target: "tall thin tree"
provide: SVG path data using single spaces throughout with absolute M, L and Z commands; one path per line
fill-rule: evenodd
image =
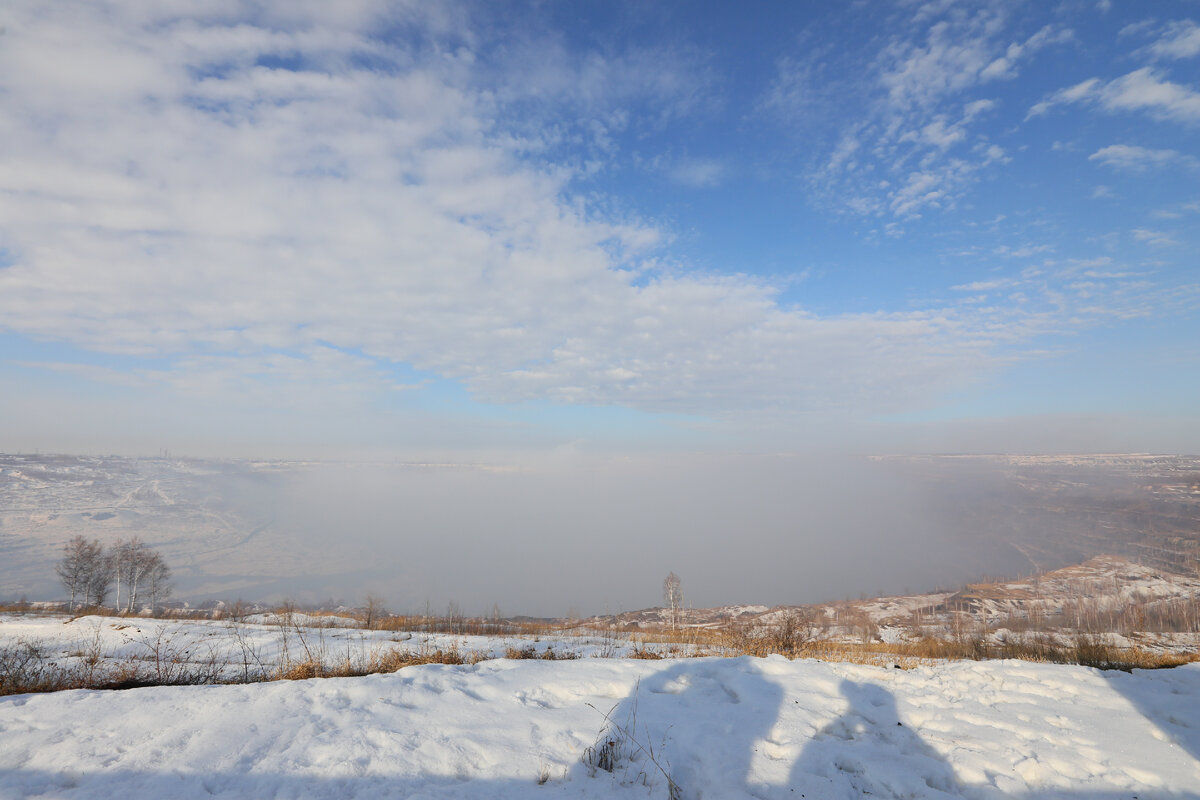
M 682 607 L 683 599 L 680 579 L 673 571 L 664 580 L 664 599 L 670 611 L 671 625 L 672 631 L 674 631 L 680 619 L 680 612 Z

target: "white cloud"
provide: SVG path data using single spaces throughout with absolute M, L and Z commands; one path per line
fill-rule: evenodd
M 1001 255 L 1012 258 L 1026 258 L 1035 255 L 1054 251 L 1054 247 L 1050 245 L 1037 245 L 1027 244 L 1013 248 L 1006 246 L 997 247 L 993 252 L 998 255 Z
M 953 286 L 952 289 L 956 291 L 984 292 L 1006 287 L 1011 286 L 1013 282 L 1008 279 L 997 279 L 988 281 L 976 281 L 964 284 Z
M 1108 82 L 1093 78 L 1054 93 L 1044 100 L 1031 107 L 1026 119 L 1039 116 L 1056 106 L 1075 103 L 1095 104 L 1109 112 L 1130 111 L 1142 111 L 1157 119 L 1188 123 L 1200 123 L 1200 94 L 1189 87 L 1166 80 L 1154 68 L 1144 67 Z
M 1049 45 L 1063 43 L 1071 40 L 1074 35 L 1071 30 L 1056 28 L 1048 24 L 1023 43 L 1011 43 L 1003 55 L 990 62 L 980 73 L 981 81 L 1014 78 L 1017 73 L 1016 67 L 1022 57 Z
M 914 9 L 882 46 L 872 40 L 870 54 L 857 54 L 845 72 L 859 76 L 852 85 L 832 85 L 824 65 L 831 59 L 847 57 L 815 48 L 812 56 L 779 60 L 777 77 L 760 107 L 782 115 L 789 123 L 802 125 L 806 114 L 816 107 L 823 108 L 831 119 L 849 119 L 832 139 L 827 158 L 810 173 L 814 196 L 857 214 L 914 218 L 931 211 L 954 208 L 985 169 L 1009 162 L 1006 152 L 979 131 L 1000 105 L 995 97 L 979 95 L 998 82 L 1014 79 L 1038 51 L 1073 38 L 1070 29 L 1049 25 L 1025 37 L 1014 35 L 1014 26 L 1002 4 L 971 8 L 947 4 L 924 4 Z M 838 98 L 853 94 L 862 113 L 850 113 L 845 103 L 827 97 L 836 88 Z
M 1192 168 L 1200 168 L 1200 159 L 1169 149 L 1154 149 L 1131 145 L 1110 145 L 1099 150 L 1089 156 L 1089 160 L 1100 162 L 1107 166 L 1119 169 L 1134 171 L 1144 171 L 1151 168 L 1159 169 L 1174 165 Z M 1111 196 L 1108 194 L 1096 195 L 1095 190 L 1092 196 Z
M 1005 14 L 992 10 L 983 10 L 970 17 L 950 17 L 930 26 L 922 43 L 895 41 L 885 51 L 884 59 L 891 62 L 881 77 L 892 105 L 901 108 L 929 105 L 940 98 L 982 83 L 1016 77 L 1019 63 L 1044 47 L 1070 40 L 1073 35 L 1070 30 L 1046 26 L 1022 42 L 1001 43 L 1006 24 Z
M 1152 246 L 1170 246 L 1178 244 L 1178 241 L 1172 238 L 1169 233 L 1143 228 L 1137 228 L 1132 230 L 1132 234 L 1136 240 L 1143 242 Z
M 1084 81 L 1074 86 L 1055 92 L 1051 97 L 1032 106 L 1026 117 L 1026 120 L 1044 114 L 1055 105 L 1076 102 L 1094 95 L 1097 86 L 1101 83 L 1099 79 L 1093 78 Z
M 1148 47 L 1149 53 L 1158 58 L 1179 59 L 1195 57 L 1200 54 L 1200 26 L 1190 20 L 1170 23 L 1160 38 Z

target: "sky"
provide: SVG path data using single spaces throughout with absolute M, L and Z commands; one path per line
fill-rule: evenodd
M 0 17 L 0 451 L 249 456 L 511 459 L 564 450 L 604 453 L 1200 451 L 1200 4 L 1144 2 L 641 3 L 637 2 L 311 2 L 10 0 Z

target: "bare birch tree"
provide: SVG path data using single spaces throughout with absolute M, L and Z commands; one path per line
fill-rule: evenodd
M 679 621 L 683 600 L 680 578 L 671 571 L 664 581 L 664 599 L 667 606 L 670 610 L 671 627 L 674 632 Z

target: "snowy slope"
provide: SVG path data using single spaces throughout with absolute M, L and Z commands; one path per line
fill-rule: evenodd
M 622 757 L 613 773 L 591 770 L 583 761 L 605 724 L 602 712 L 634 731 L 688 798 L 1149 798 L 1200 797 L 1200 666 L 1130 674 L 1015 662 L 965 662 L 908 670 L 746 657 L 651 662 L 602 658 L 559 662 L 497 660 L 470 666 L 415 666 L 390 675 L 236 686 L 166 687 L 114 692 L 78 691 L 0 698 L 0 798 L 200 798 L 221 797 L 356 798 L 668 797 L 668 782 L 643 753 Z
M 1035 611 L 1045 615 L 1063 614 L 1065 606 L 1082 603 L 1090 604 L 1100 611 L 1123 607 L 1135 602 L 1149 604 L 1165 601 L 1200 597 L 1200 577 L 1167 572 L 1117 556 L 1101 555 L 1079 564 L 1048 572 L 1033 578 L 989 584 L 973 584 L 951 599 L 969 606 L 985 618 L 993 619 L 1017 612 L 1027 616 Z

